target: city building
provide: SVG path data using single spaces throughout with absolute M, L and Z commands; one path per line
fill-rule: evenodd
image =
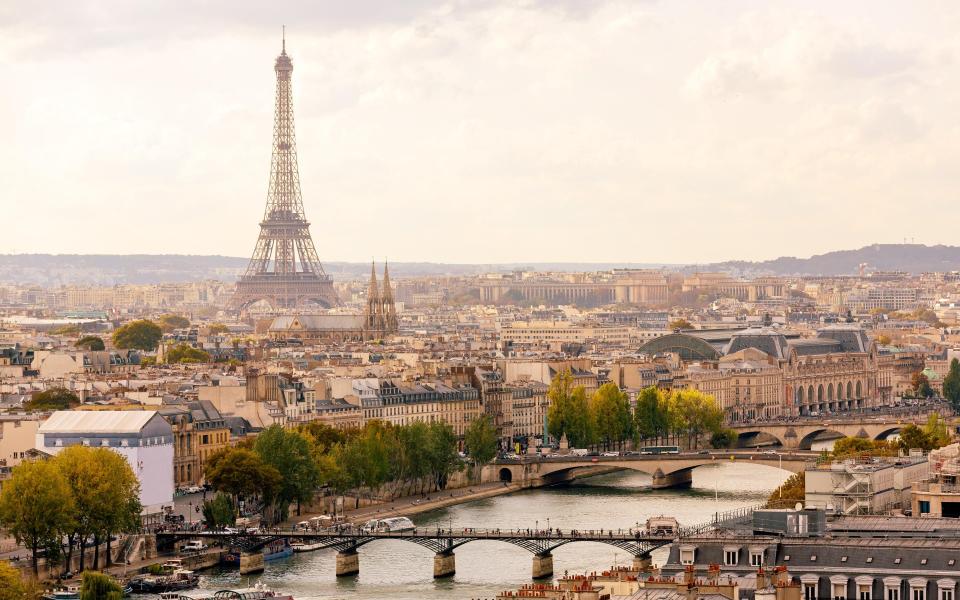
M 159 414 L 171 424 L 174 442 L 174 482 L 178 489 L 205 484 L 206 463 L 211 455 L 230 446 L 230 431 L 223 417 L 213 404 L 207 400 L 185 403 L 165 405 L 158 410 Z
M 927 459 L 921 452 L 903 457 L 857 457 L 815 465 L 808 468 L 805 473 L 805 505 L 809 508 L 818 508 L 842 514 L 883 514 L 891 510 L 909 507 L 914 484 L 927 478 L 929 470 Z
M 173 474 L 174 456 L 173 428 L 157 411 L 131 411 L 56 411 L 39 427 L 36 437 L 36 448 L 49 454 L 57 454 L 65 448 L 76 445 L 108 448 L 126 459 L 140 483 L 140 501 L 145 509 L 171 502 L 174 491 L 174 478 Z

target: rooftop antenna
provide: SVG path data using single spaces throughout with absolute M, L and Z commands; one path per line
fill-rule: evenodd
M 285 25 L 282 25 L 282 54 L 285 54 Z

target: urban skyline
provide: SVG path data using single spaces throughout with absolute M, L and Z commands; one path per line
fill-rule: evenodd
M 949 218 L 929 220 L 932 211 L 950 215 L 953 144 L 949 128 L 937 127 L 957 93 L 948 84 L 958 62 L 946 35 L 958 18 L 953 6 L 869 4 L 870 22 L 858 18 L 867 5 L 805 4 L 803 8 L 744 2 L 705 12 L 694 5 L 599 2 L 582 9 L 575 3 L 404 4 L 401 9 L 368 2 L 349 9 L 294 6 L 281 18 L 258 10 L 224 11 L 222 23 L 210 24 L 216 7 L 187 24 L 162 11 L 131 8 L 96 16 L 81 3 L 62 5 L 55 20 L 10 8 L 0 51 L 7 76 L 27 83 L 24 92 L 0 105 L 12 133 L 1 167 L 10 197 L 10 216 L 23 225 L 0 242 L 0 252 L 156 253 L 170 250 L 169 242 L 140 234 L 146 223 L 180 232 L 177 249 L 185 253 L 243 255 L 265 195 L 263 182 L 272 98 L 266 72 L 284 20 L 300 76 L 296 90 L 306 211 L 313 215 L 319 253 L 326 260 L 430 260 L 439 246 L 447 260 L 466 263 L 545 261 L 704 263 L 717 255 L 709 242 L 718 228 L 751 229 L 751 236 L 731 236 L 720 259 L 766 259 L 904 239 L 950 243 Z M 685 243 L 677 244 L 665 223 L 683 223 Z M 351 224 L 371 232 L 358 244 Z M 468 226 L 483 230 L 483 236 L 462 236 Z M 39 214 L 65 217 L 40 224 Z

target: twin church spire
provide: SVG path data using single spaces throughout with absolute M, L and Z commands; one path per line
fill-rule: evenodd
M 382 290 L 378 284 L 375 263 L 371 263 L 371 274 L 367 297 L 367 304 L 364 316 L 365 326 L 368 332 L 385 334 L 394 333 L 398 330 L 398 322 L 395 303 L 390 282 L 388 266 L 384 265 Z

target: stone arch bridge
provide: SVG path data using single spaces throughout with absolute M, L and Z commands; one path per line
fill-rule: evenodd
M 832 434 L 836 437 L 856 437 L 866 439 L 879 440 L 900 432 L 908 424 L 922 425 L 926 422 L 927 416 L 892 419 L 815 420 L 809 419 L 787 422 L 756 423 L 732 425 L 740 437 L 740 446 L 747 446 L 767 442 L 777 443 L 789 449 L 809 450 L 818 437 L 825 434 Z
M 655 489 L 690 486 L 692 480 L 692 471 L 698 467 L 725 462 L 736 462 L 777 468 L 793 473 L 802 471 L 820 455 L 816 452 L 806 451 L 793 451 L 780 453 L 736 450 L 703 450 L 674 454 L 585 457 L 570 456 L 508 460 L 500 460 L 484 468 L 482 475 L 484 481 L 498 481 L 530 487 L 535 487 L 560 483 L 582 477 L 623 470 L 633 470 L 651 474 L 653 481 L 651 486 Z

